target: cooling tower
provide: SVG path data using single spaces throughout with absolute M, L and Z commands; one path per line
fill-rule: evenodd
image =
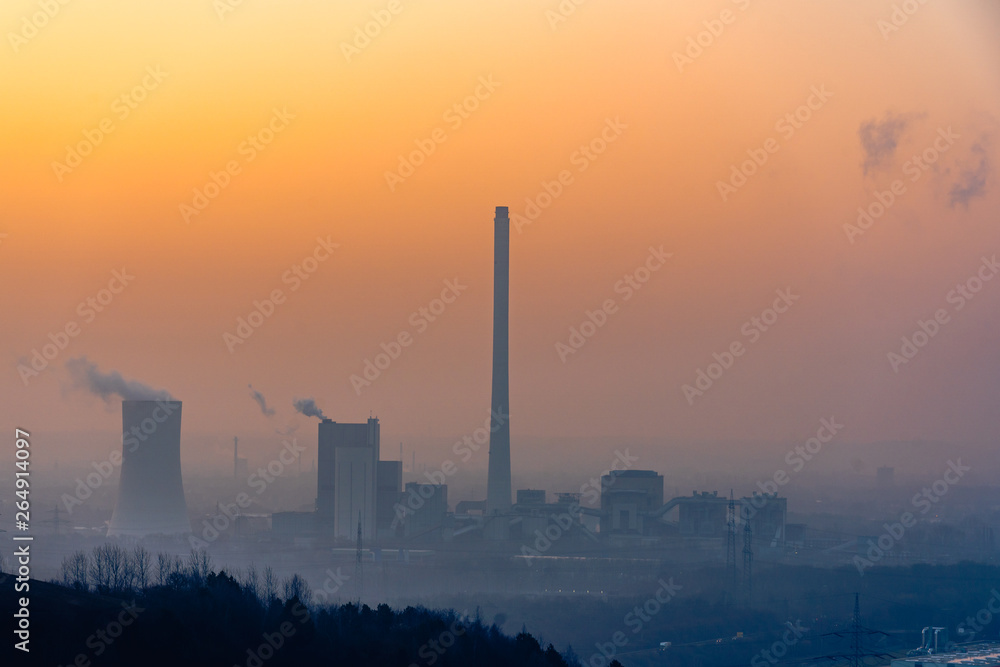
M 511 469 L 509 415 L 508 339 L 509 333 L 509 228 L 508 208 L 497 206 L 496 210 L 494 236 L 494 285 L 493 352 L 491 415 L 491 431 L 489 445 L 486 515 L 506 514 L 511 508 Z M 497 537 L 505 538 L 500 528 Z
M 124 536 L 141 537 L 145 535 L 191 533 L 183 490 L 180 457 L 181 401 L 148 401 L 126 400 L 122 404 L 123 432 L 123 447 L 118 499 L 109 525 L 108 536 Z

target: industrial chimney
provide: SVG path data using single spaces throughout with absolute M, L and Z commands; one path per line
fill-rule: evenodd
M 109 525 L 108 536 L 122 536 L 139 537 L 156 534 L 182 534 L 191 532 L 183 490 L 180 460 L 181 401 L 123 400 L 122 405 L 123 433 L 123 447 L 118 499 Z
M 488 481 L 486 507 L 487 522 L 493 516 L 510 511 L 512 490 L 511 479 L 509 412 L 508 342 L 509 334 L 509 227 L 508 207 L 498 206 L 496 210 L 494 236 L 494 292 L 491 427 L 488 464 Z M 505 528 L 507 524 L 505 519 L 493 519 L 486 533 L 501 540 L 507 537 Z

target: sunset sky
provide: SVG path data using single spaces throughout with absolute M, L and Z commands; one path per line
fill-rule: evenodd
M 184 400 L 184 432 L 263 438 L 298 422 L 314 440 L 314 420 L 295 414 L 291 400 L 308 396 L 337 421 L 382 420 L 384 457 L 399 440 L 454 437 L 481 426 L 490 404 L 493 209 L 511 207 L 511 421 L 514 469 L 524 465 L 517 438 L 603 436 L 698 440 L 805 439 L 825 415 L 843 420 L 848 440 L 995 441 L 1000 390 L 1000 280 L 985 280 L 971 299 L 948 294 L 976 276 L 993 278 L 991 258 L 1000 254 L 1000 118 L 1000 4 L 992 0 L 895 3 L 885 0 L 608 1 L 604 0 L 334 2 L 278 0 L 140 2 L 7 0 L 0 11 L 5 44 L 0 49 L 0 244 L 3 425 L 60 434 L 120 429 L 119 407 L 75 389 L 66 362 L 79 357 Z M 413 340 L 369 386 L 352 386 L 351 378 L 404 331 Z M 277 289 L 284 300 L 243 343 L 224 337 Z M 609 298 L 616 308 L 573 355 L 556 348 Z M 683 390 L 737 341 L 745 351 L 699 396 Z M 914 356 L 894 368 L 889 357 L 941 309 L 944 322 Z M 661 248 L 671 255 L 628 300 L 619 283 Z M 37 375 L 26 372 L 33 355 L 69 326 L 78 330 Z M 433 322 L 417 324 L 448 280 L 466 286 Z M 776 302 L 778 290 L 798 297 L 765 332 L 750 323 Z M 879 197 L 895 199 L 866 230 L 848 229 Z M 742 181 L 732 173 L 754 155 L 767 159 Z M 249 396 L 249 383 L 276 409 L 269 418 Z M 429 145 L 411 172 L 399 163 Z M 549 204 L 528 225 L 529 202 Z M 912 160 L 926 151 L 936 159 L 923 169 Z

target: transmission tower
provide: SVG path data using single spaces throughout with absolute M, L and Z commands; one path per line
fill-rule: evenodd
M 863 626 L 860 611 L 859 594 L 856 592 L 851 626 L 849 630 L 839 632 L 827 633 L 823 636 L 849 637 L 851 641 L 851 648 L 849 653 L 829 655 L 821 657 L 831 660 L 849 660 L 851 667 L 864 667 L 866 658 L 887 659 L 893 657 L 892 654 L 866 651 L 864 647 L 864 636 L 888 636 L 886 633 Z
M 363 568 L 362 545 L 362 529 L 361 514 L 359 511 L 359 517 L 357 530 L 356 547 L 356 559 L 355 576 L 358 601 L 358 606 L 360 609 L 363 592 L 363 581 L 364 577 Z
M 744 529 L 743 564 L 743 580 L 745 591 L 746 606 L 750 608 L 752 596 L 752 573 L 753 559 L 752 536 L 752 530 L 750 522 L 749 507 L 743 507 Z
M 730 580 L 731 590 L 734 598 L 738 590 L 738 580 L 736 554 L 736 517 L 735 504 L 732 490 L 731 490 L 727 513 L 727 535 L 726 560 L 727 576 Z

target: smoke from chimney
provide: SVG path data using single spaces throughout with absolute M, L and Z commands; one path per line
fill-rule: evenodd
M 261 411 L 264 415 L 269 417 L 275 415 L 275 410 L 267 405 L 265 397 L 258 391 L 253 388 L 252 384 L 248 385 L 250 392 L 250 396 L 258 405 Z
M 306 416 L 312 417 L 316 417 L 320 419 L 326 419 L 326 417 L 320 408 L 316 404 L 313 398 L 294 399 L 293 405 L 296 411 Z
M 97 365 L 91 362 L 85 356 L 68 360 L 65 365 L 70 374 L 75 389 L 83 389 L 99 397 L 109 404 L 113 396 L 117 396 L 124 400 L 171 401 L 175 400 L 168 391 L 154 389 L 138 381 L 125 379 L 118 371 L 103 372 L 98 369 Z

